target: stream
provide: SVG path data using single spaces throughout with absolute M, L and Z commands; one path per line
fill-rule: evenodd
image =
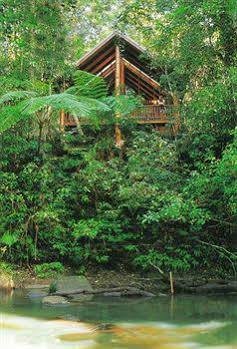
M 237 296 L 195 296 L 191 295 L 161 296 L 149 299 L 139 298 L 87 297 L 87 298 L 69 305 L 49 307 L 41 305 L 41 290 L 18 290 L 8 293 L 0 293 L 0 349 L 82 349 L 86 348 L 91 349 L 184 349 L 192 348 L 209 349 L 237 349 Z

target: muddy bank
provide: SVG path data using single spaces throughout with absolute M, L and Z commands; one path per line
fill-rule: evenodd
M 168 275 L 162 276 L 158 273 L 146 273 L 130 272 L 123 270 L 118 271 L 116 270 L 89 270 L 83 275 L 87 278 L 93 289 L 109 289 L 126 287 L 130 287 L 150 292 L 156 295 L 165 294 L 170 294 L 170 283 Z M 177 293 L 204 294 L 237 294 L 237 280 L 225 279 L 217 279 L 190 275 L 183 277 L 175 274 L 173 275 L 174 283 L 174 292 Z M 38 288 L 42 287 L 47 288 L 54 282 L 55 278 L 43 279 L 36 278 L 32 272 L 19 270 L 15 274 L 14 278 L 15 288 Z M 73 275 L 72 271 L 68 270 L 67 275 Z
M 158 273 L 132 273 L 112 271 L 100 271 L 96 274 L 92 274 L 88 273 L 87 276 L 93 288 L 114 287 L 120 287 L 127 286 L 136 287 L 158 295 L 161 294 L 170 294 L 171 291 L 169 275 L 168 273 L 163 276 Z M 174 293 L 204 294 L 228 294 L 237 293 L 237 280 L 229 279 L 222 279 L 194 276 L 195 275 L 180 276 L 173 273 Z

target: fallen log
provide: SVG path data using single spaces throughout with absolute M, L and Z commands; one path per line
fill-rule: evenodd
M 108 296 L 134 296 L 151 297 L 155 296 L 153 293 L 138 289 L 133 287 L 127 286 L 123 287 L 107 288 L 103 289 L 91 290 L 79 289 L 66 292 L 55 292 L 50 294 L 53 296 L 59 296 L 70 297 L 70 296 L 83 294 L 84 295 L 98 295 L 100 294 Z

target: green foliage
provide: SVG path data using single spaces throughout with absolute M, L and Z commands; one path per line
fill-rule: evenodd
M 199 264 L 198 257 L 193 255 L 191 246 L 184 246 L 173 248 L 169 245 L 162 253 L 154 250 L 149 250 L 147 254 L 142 254 L 136 258 L 134 262 L 136 266 L 141 267 L 146 270 L 150 269 L 152 265 L 158 266 L 162 269 L 167 270 L 173 270 L 181 272 L 186 272 L 196 268 Z M 188 252 L 188 248 L 190 249 Z
M 152 66 L 156 66 L 160 70 L 159 78 L 162 85 L 173 94 L 177 96 L 182 103 L 181 112 L 183 131 L 193 137 L 202 134 L 211 136 L 213 140 L 213 146 L 215 153 L 219 156 L 231 138 L 231 134 L 236 124 L 236 81 L 237 39 L 236 14 L 232 0 L 207 0 L 203 1 L 189 0 L 160 1 L 150 0 L 148 6 L 143 6 L 143 1 L 136 0 L 124 7 L 120 17 L 124 26 L 133 33 L 135 28 L 147 47 L 149 47 L 153 54 Z M 157 18 L 152 17 L 152 13 L 160 13 Z
M 106 84 L 105 80 L 101 78 L 98 76 L 91 74 L 87 72 L 78 70 L 74 75 L 74 77 L 75 85 L 69 88 L 67 91 L 73 94 L 75 94 L 79 96 L 90 97 L 90 98 L 99 99 L 107 96 L 108 90 L 107 84 Z
M 222 258 L 219 252 L 203 246 L 198 240 L 212 242 L 213 236 L 216 244 L 222 244 L 224 237 L 227 249 L 234 236 L 236 208 L 235 184 L 236 140 L 226 149 L 222 159 L 212 163 L 197 161 L 198 167 L 190 170 L 180 158 L 180 146 L 176 147 L 175 143 L 162 139 L 156 132 L 142 131 L 131 131 L 126 127 L 127 144 L 126 157 L 117 156 L 108 128 L 104 125 L 104 130 L 95 137 L 93 129 L 88 130 L 88 136 L 67 136 L 61 145 L 57 137 L 48 148 L 43 161 L 39 159 L 34 141 L 30 143 L 17 136 L 14 141 L 6 133 L 2 139 L 2 146 L 9 152 L 1 155 L 0 215 L 1 246 L 11 252 L 3 256 L 12 262 L 46 262 L 54 260 L 82 269 L 91 264 L 115 266 L 122 263 L 139 268 L 150 269 L 152 263 L 168 270 L 186 271 L 199 267 L 206 268 L 207 263 Z M 199 158 L 200 151 L 191 156 Z M 225 232 L 229 224 L 230 236 Z
M 0 99 L 0 104 L 4 105 L 0 109 L 1 114 L 0 125 L 0 133 L 10 128 L 20 121 L 32 117 L 39 119 L 41 126 L 47 119 L 50 120 L 54 115 L 57 119 L 59 110 L 64 110 L 77 119 L 77 123 L 79 123 L 78 117 L 83 118 L 88 117 L 99 112 L 107 112 L 111 110 L 106 104 L 97 99 L 88 97 L 89 94 L 94 95 L 94 84 L 77 86 L 76 80 L 75 82 L 74 89 L 78 88 L 77 93 L 73 94 L 66 92 L 58 94 L 51 94 L 47 96 L 35 96 L 35 92 L 21 91 L 14 91 L 4 94 Z M 88 74 L 82 71 L 81 78 L 85 73 L 86 81 L 88 80 Z M 103 79 L 97 77 L 97 82 L 102 80 L 101 84 L 104 85 Z M 92 81 L 94 77 L 90 76 L 90 81 Z M 85 93 L 82 93 L 84 89 Z
M 237 175 L 236 171 L 237 141 L 235 128 L 236 124 L 236 16 L 233 1 L 150 0 L 145 4 L 140 0 L 117 2 L 93 0 L 91 5 L 81 2 L 79 9 L 74 1 L 55 2 L 10 0 L 0 5 L 0 61 L 1 65 L 0 100 L 0 172 L 0 257 L 10 263 L 25 264 L 37 264 L 35 270 L 38 277 L 48 277 L 64 271 L 62 264 L 70 265 L 84 273 L 89 264 L 116 267 L 122 264 L 132 268 L 150 269 L 155 264 L 166 270 L 185 272 L 196 268 L 205 270 L 218 265 L 222 273 L 236 268 Z M 75 60 L 75 51 L 81 54 L 98 35 L 105 35 L 100 29 L 102 22 L 105 29 L 115 26 L 126 30 L 139 38 L 152 51 L 152 67 L 159 68 L 156 77 L 168 91 L 179 99 L 182 128 L 176 140 L 166 139 L 148 127 L 134 124 L 128 116 L 143 104 L 136 95 L 108 96 L 108 88 L 104 79 L 79 70 L 73 79 L 72 67 L 67 63 Z M 58 132 L 58 113 L 62 109 L 74 117 L 80 133 L 75 135 L 67 133 L 63 135 Z M 122 150 L 114 148 L 114 123 L 119 123 L 126 143 Z M 80 26 L 74 31 L 73 22 L 80 13 Z M 83 117 L 90 120 L 90 124 L 80 128 L 80 121 Z M 101 14 L 105 12 L 110 20 L 106 25 Z M 71 48 L 73 42 L 79 42 L 79 46 Z M 119 113 L 121 118 L 113 118 Z
M 49 263 L 45 263 L 37 265 L 34 268 L 35 273 L 38 278 L 43 278 L 41 279 L 55 277 L 61 274 L 65 271 L 64 266 L 59 262 L 53 262 Z M 54 286 L 51 286 L 51 291 L 53 287 Z
M 0 262 L 0 273 L 3 273 L 8 275 L 11 276 L 13 275 L 13 268 L 11 264 L 4 262 Z
M 57 292 L 57 283 L 56 282 L 52 282 L 49 287 L 49 294 L 51 294 Z

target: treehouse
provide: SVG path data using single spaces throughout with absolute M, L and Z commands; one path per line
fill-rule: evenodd
M 77 63 L 77 68 L 102 77 L 106 80 L 110 93 L 116 95 L 121 94 L 125 94 L 130 90 L 143 97 L 144 105 L 132 113 L 131 117 L 141 124 L 153 124 L 158 130 L 163 131 L 167 125 L 175 133 L 178 127 L 178 118 L 177 114 L 175 115 L 173 107 L 174 103 L 172 96 L 161 88 L 161 87 L 154 77 L 161 75 L 161 72 L 151 68 L 150 60 L 145 49 L 129 38 L 121 33 L 115 32 L 108 37 L 81 58 Z M 69 115 L 65 115 L 61 122 L 63 126 L 74 126 L 75 122 Z

